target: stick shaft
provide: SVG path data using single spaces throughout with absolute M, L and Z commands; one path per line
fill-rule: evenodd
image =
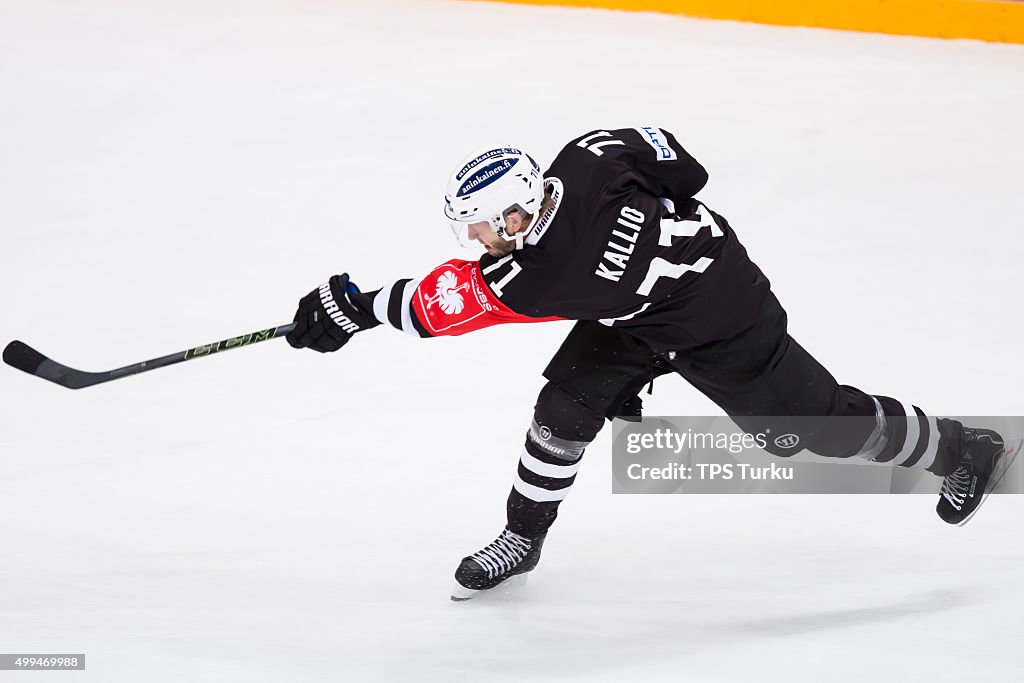
M 52 360 L 20 341 L 12 341 L 3 352 L 3 361 L 11 366 L 68 388 L 79 389 L 195 359 L 238 348 L 243 348 L 256 343 L 284 336 L 294 329 L 294 324 L 289 324 L 237 336 L 103 372 L 85 372 L 65 366 Z
M 234 349 L 246 347 L 252 344 L 284 336 L 294 329 L 294 323 L 282 326 L 254 332 L 236 337 L 230 338 L 134 364 L 115 369 L 108 372 L 111 380 L 156 369 Z

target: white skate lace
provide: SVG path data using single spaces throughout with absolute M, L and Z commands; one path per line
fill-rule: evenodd
M 957 511 L 961 510 L 968 493 L 971 476 L 969 470 L 961 467 L 957 469 L 954 473 L 945 477 L 942 485 L 941 494 Z
M 531 540 L 505 529 L 497 539 L 478 552 L 473 554 L 471 558 L 486 571 L 489 579 L 512 569 L 522 561 L 531 549 Z

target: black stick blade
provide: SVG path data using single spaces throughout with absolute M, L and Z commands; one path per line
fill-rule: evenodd
M 3 359 L 6 364 L 32 375 L 71 389 L 80 389 L 106 380 L 103 374 L 78 371 L 55 362 L 22 342 L 16 340 L 8 344 L 3 353 Z
M 20 341 L 16 340 L 9 343 L 4 349 L 2 358 L 5 363 L 15 368 L 34 375 L 40 366 L 47 358 L 39 352 Z

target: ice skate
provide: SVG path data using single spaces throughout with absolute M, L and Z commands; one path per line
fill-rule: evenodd
M 538 564 L 546 533 L 532 539 L 517 534 L 506 528 L 495 540 L 479 551 L 463 559 L 455 573 L 456 584 L 450 597 L 454 601 L 468 600 L 483 591 L 490 590 L 509 579 L 532 571 Z
M 998 484 L 1021 448 L 1020 440 L 1007 447 L 999 433 L 990 430 L 964 428 L 963 456 L 959 467 L 951 474 L 945 477 L 936 509 L 937 514 L 948 524 L 961 525 L 966 524 L 991 492 Z

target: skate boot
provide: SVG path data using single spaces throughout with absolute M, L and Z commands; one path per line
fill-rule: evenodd
M 482 591 L 493 588 L 509 578 L 532 571 L 538 564 L 546 533 L 532 539 L 517 534 L 506 528 L 494 541 L 479 551 L 463 559 L 455 573 L 456 585 L 451 596 L 452 601 L 467 600 Z
M 966 523 L 983 501 L 985 496 L 998 481 L 1005 469 L 1001 466 L 1005 451 L 1003 438 L 996 432 L 985 429 L 973 429 L 965 428 L 962 443 L 962 459 L 958 468 L 944 479 L 936 512 L 946 523 L 958 525 Z

